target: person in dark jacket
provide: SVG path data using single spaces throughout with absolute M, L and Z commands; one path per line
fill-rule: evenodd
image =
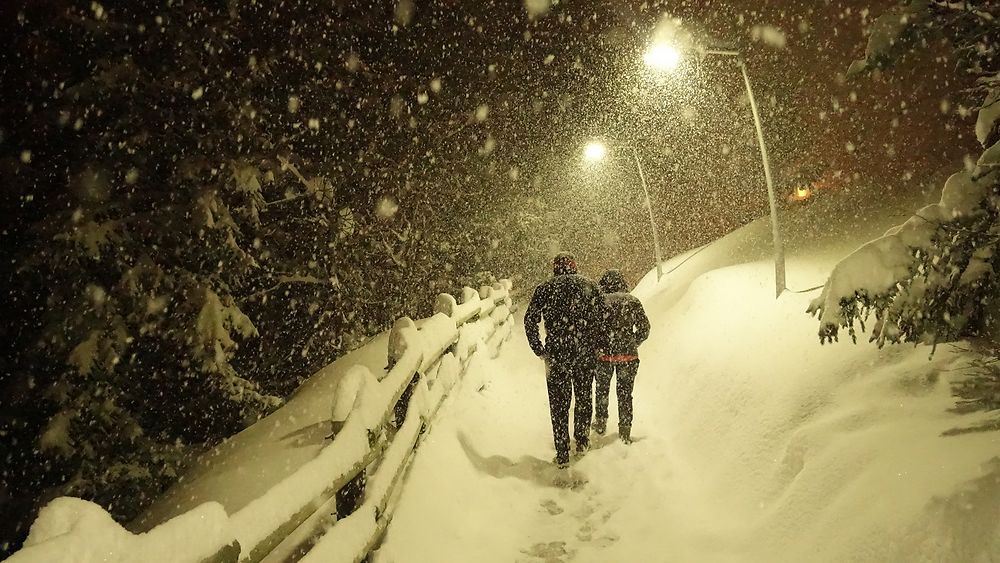
M 606 430 L 611 377 L 616 376 L 616 389 L 619 411 L 619 437 L 626 444 L 631 443 L 631 427 L 633 418 L 632 399 L 633 386 L 639 365 L 638 346 L 648 338 L 650 327 L 649 321 L 639 300 L 629 293 L 628 284 L 619 270 L 609 270 L 601 278 L 599 284 L 603 294 L 602 324 L 598 340 L 598 361 L 595 398 L 596 408 L 594 428 L 598 434 L 604 434 Z
M 553 277 L 536 287 L 525 314 L 525 332 L 532 351 L 546 362 L 547 386 L 557 465 L 563 466 L 569 462 L 569 413 L 571 400 L 575 394 L 574 421 L 574 436 L 578 454 L 588 450 L 593 403 L 592 389 L 595 365 L 596 335 L 602 307 L 600 290 L 594 282 L 578 273 L 574 257 L 568 253 L 560 253 L 553 261 Z M 545 339 L 543 344 L 539 330 L 539 323 L 544 323 Z

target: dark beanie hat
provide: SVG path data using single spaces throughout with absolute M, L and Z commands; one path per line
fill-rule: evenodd
M 570 253 L 566 252 L 558 253 L 553 260 L 553 271 L 555 275 L 564 274 L 574 274 L 578 272 L 575 257 Z

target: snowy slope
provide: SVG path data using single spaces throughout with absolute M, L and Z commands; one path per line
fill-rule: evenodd
M 203 455 L 185 475 L 130 526 L 132 530 L 143 531 L 210 500 L 221 502 L 230 516 L 317 455 L 328 442 L 324 440 L 331 432 L 330 422 L 334 391 L 342 376 L 353 365 L 363 365 L 375 373 L 382 373 L 386 364 L 387 333 L 383 333 L 359 349 L 347 354 L 310 377 L 280 409 Z
M 785 294 L 775 303 L 767 222 L 757 222 L 710 245 L 657 285 L 649 275 L 636 291 L 649 311 L 653 326 L 636 385 L 635 444 L 626 448 L 614 439 L 615 425 L 571 471 L 587 483 L 573 488 L 555 487 L 543 370 L 519 333 L 476 385 L 465 384 L 445 409 L 416 458 L 377 562 L 469 561 L 1000 561 L 1000 434 L 993 432 L 942 433 L 984 422 L 984 415 L 953 415 L 948 382 L 961 374 L 962 356 L 946 346 L 928 362 L 929 348 L 895 347 L 881 350 L 866 344 L 818 345 L 816 321 L 803 313 L 812 294 Z M 837 258 L 906 217 L 936 194 L 893 199 L 871 196 L 879 205 L 856 205 L 862 194 L 827 199 L 784 218 L 789 239 L 789 284 L 801 288 L 819 285 Z

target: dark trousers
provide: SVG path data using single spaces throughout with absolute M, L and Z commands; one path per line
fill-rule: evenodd
M 588 357 L 565 360 L 547 360 L 547 384 L 554 443 L 558 461 L 569 461 L 569 413 L 571 400 L 575 395 L 574 420 L 574 436 L 578 448 L 588 446 L 593 405 L 592 386 L 594 375 L 594 361 Z
M 599 420 L 607 420 L 608 414 L 610 385 L 612 377 L 616 375 L 616 392 L 618 400 L 619 416 L 619 427 L 625 426 L 630 428 L 633 418 L 632 393 L 639 364 L 639 360 L 621 363 L 599 362 L 596 372 L 596 388 L 595 401 L 596 409 L 595 418 Z

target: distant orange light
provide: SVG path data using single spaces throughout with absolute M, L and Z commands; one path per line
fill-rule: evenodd
M 788 197 L 788 200 L 795 202 L 802 201 L 807 199 L 812 195 L 812 190 L 807 186 L 797 186 L 793 191 Z

